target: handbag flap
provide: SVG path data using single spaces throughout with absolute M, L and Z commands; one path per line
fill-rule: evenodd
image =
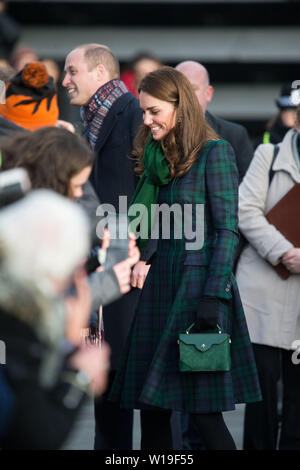
M 210 349 L 214 345 L 219 345 L 229 340 L 229 335 L 225 333 L 217 334 L 219 333 L 208 333 L 204 334 L 198 333 L 200 334 L 179 334 L 179 341 L 185 343 L 183 344 L 194 346 L 198 350 L 204 352 Z

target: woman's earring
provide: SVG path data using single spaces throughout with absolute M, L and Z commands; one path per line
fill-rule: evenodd
M 180 116 L 178 119 L 178 123 L 181 123 L 182 122 L 182 118 Z

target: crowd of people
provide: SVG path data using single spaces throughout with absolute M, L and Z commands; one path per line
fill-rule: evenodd
M 297 417 L 300 368 L 292 362 L 293 345 L 300 337 L 299 296 L 300 248 L 268 220 L 267 214 L 300 180 L 300 109 L 291 83 L 283 87 L 277 102 L 279 113 L 268 125 L 256 151 L 244 126 L 214 116 L 208 109 L 214 93 L 207 69 L 196 61 L 185 61 L 172 68 L 145 52 L 134 59 L 132 73 L 121 79 L 119 62 L 108 46 L 99 44 L 83 44 L 75 47 L 66 57 L 62 85 L 72 106 L 80 108 L 82 136 L 74 124 L 60 119 L 55 64 L 39 58 L 26 49 L 14 53 L 14 60 L 0 68 L 13 67 L 6 77 L 6 100 L 0 104 L 0 339 L 6 344 L 6 361 L 0 367 L 0 448 L 33 449 L 59 449 L 67 437 L 87 396 L 94 397 L 95 450 L 132 450 L 133 409 L 141 410 L 141 450 L 170 450 L 174 448 L 171 417 L 177 412 L 183 449 L 236 450 L 236 445 L 223 419 L 223 412 L 234 410 L 237 403 L 246 403 L 244 430 L 244 449 L 300 449 L 300 437 Z M 230 370 L 183 372 L 179 369 L 178 337 L 194 324 L 193 333 L 212 332 L 217 328 L 231 336 Z M 126 255 L 111 266 L 104 263 L 112 244 L 112 234 L 105 230 L 99 233 L 99 207 L 109 207 L 119 212 L 121 197 L 128 202 L 128 221 L 134 207 L 141 207 L 136 231 L 128 236 Z M 169 234 L 165 236 L 165 220 L 152 212 L 152 207 L 192 206 L 191 218 L 180 220 L 182 237 L 177 236 L 175 214 L 171 219 Z M 94 345 L 89 339 L 92 318 L 96 318 L 98 335 L 100 311 L 105 335 Z M 204 206 L 202 223 L 203 245 L 192 249 L 199 222 L 195 207 Z M 277 385 L 282 378 L 281 436 L 279 441 Z M 288 273 L 285 280 L 274 270 L 281 263 Z M 152 237 L 155 228 L 159 236 Z

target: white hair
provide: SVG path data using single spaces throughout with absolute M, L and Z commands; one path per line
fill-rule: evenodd
M 89 248 L 89 225 L 87 217 L 82 210 L 76 203 L 48 190 L 35 190 L 19 201 L 0 211 L 0 241 L 2 261 L 11 275 L 20 280 L 36 282 L 40 287 L 66 281 L 84 258 Z

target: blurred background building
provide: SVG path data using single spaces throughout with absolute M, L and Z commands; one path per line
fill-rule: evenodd
M 234 0 L 188 0 L 184 1 L 168 0 L 161 1 L 139 0 L 49 1 L 12 1 L 6 2 L 6 13 L 20 26 L 20 35 L 15 46 L 33 49 L 40 59 L 54 59 L 62 72 L 65 55 L 77 44 L 91 42 L 103 43 L 109 46 L 121 62 L 122 69 L 126 70 L 135 56 L 142 52 L 150 53 L 163 63 L 172 66 L 183 60 L 197 60 L 207 67 L 212 84 L 215 88 L 215 96 L 208 109 L 218 116 L 244 124 L 253 138 L 263 133 L 266 123 L 277 111 L 275 101 L 284 82 L 300 79 L 300 4 L 299 0 L 254 0 L 250 1 Z M 70 119 L 66 103 L 65 114 L 62 118 Z M 61 94 L 62 103 L 68 99 Z

